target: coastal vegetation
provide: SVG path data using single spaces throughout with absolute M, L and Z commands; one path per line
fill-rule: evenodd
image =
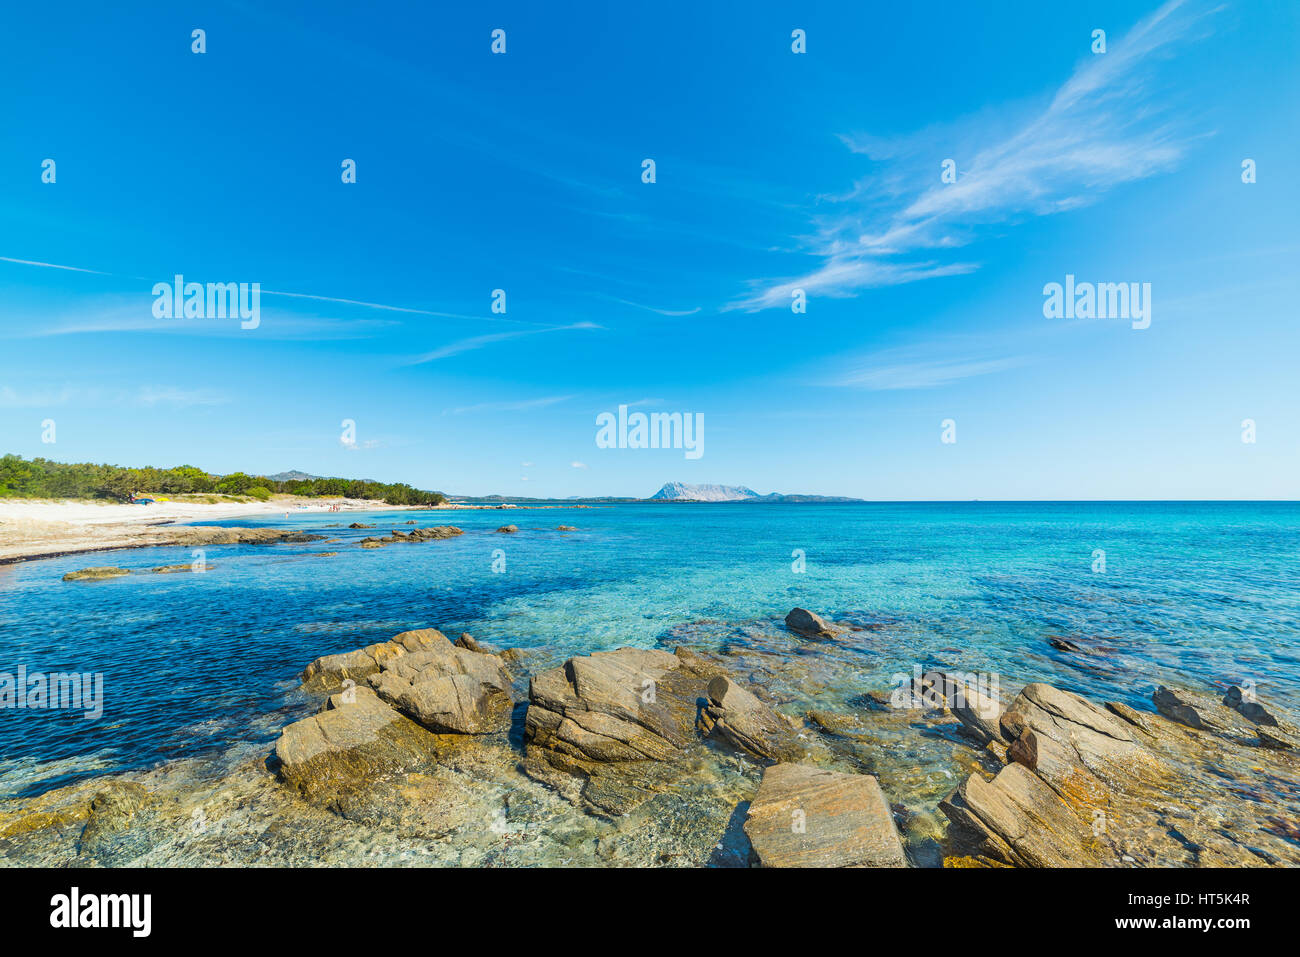
M 418 489 L 403 483 L 384 483 L 355 479 L 311 477 L 282 480 L 237 472 L 225 475 L 212 474 L 188 464 L 164 469 L 150 466 L 136 468 L 90 463 L 61 463 L 42 458 L 25 459 L 12 453 L 0 457 L 0 498 L 59 499 L 105 499 L 122 502 L 141 496 L 215 495 L 249 497 L 265 502 L 276 493 L 310 497 L 341 497 L 384 501 L 392 505 L 418 505 L 441 504 L 447 500 L 443 493 Z

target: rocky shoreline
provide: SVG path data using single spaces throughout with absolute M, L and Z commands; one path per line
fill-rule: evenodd
M 275 541 L 303 541 L 265 528 L 229 528 L 221 526 L 177 524 L 184 522 L 230 518 L 271 517 L 289 509 L 292 513 L 326 514 L 327 505 L 308 500 L 288 497 L 265 503 L 236 503 L 208 506 L 192 503 L 172 503 L 168 506 L 95 505 L 74 503 L 0 501 L 0 566 L 87 553 L 139 548 L 178 546 L 183 547 Z M 478 510 L 534 510 L 594 507 L 587 505 L 446 504 L 435 506 L 390 506 L 380 502 L 343 499 L 336 505 L 340 512 L 414 511 L 427 512 Z M 434 526 L 434 531 L 451 526 Z M 304 500 L 315 503 L 304 507 Z
M 235 544 L 303 543 L 324 539 L 324 535 L 267 528 L 237 528 L 217 526 L 134 526 L 99 526 L 92 530 L 99 538 L 88 542 L 85 532 L 72 534 L 61 544 L 57 538 L 37 549 L 24 553 L 0 557 L 0 565 L 55 558 L 74 554 L 156 547 L 200 547 Z
M 953 671 L 929 670 L 894 689 L 866 688 L 847 702 L 826 700 L 837 658 L 814 653 L 860 637 L 864 630 L 795 608 L 769 639 L 781 652 L 727 647 L 626 648 L 572 657 L 555 667 L 537 667 L 540 652 L 487 648 L 465 633 L 454 641 L 431 627 L 309 663 L 300 676 L 302 699 L 319 703 L 314 712 L 277 728 L 273 715 L 251 745 L 214 767 L 191 759 L 138 774 L 101 778 L 0 805 L 0 860 L 17 864 L 312 864 L 814 866 L 1259 866 L 1300 864 L 1300 738 L 1292 721 L 1236 685 L 1222 695 L 1159 687 L 1147 712 L 1116 702 L 1097 702 L 1045 683 L 1029 682 L 1007 701 Z M 922 786 L 908 764 L 933 761 L 936 748 L 961 772 Z

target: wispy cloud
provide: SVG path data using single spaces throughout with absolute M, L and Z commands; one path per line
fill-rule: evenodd
M 942 347 L 935 347 L 887 350 L 866 356 L 850 362 L 842 372 L 820 380 L 824 384 L 878 391 L 922 389 L 947 385 L 964 379 L 1006 371 L 1027 364 L 1031 359 L 1026 356 L 990 356 L 985 354 L 937 355 Z
M 0 256 L 0 262 L 5 262 L 36 267 L 54 269 L 99 275 L 108 276 L 113 274 L 78 267 L 28 260 Z
M 298 299 L 344 305 L 348 305 L 378 310 L 449 319 L 515 323 L 520 321 L 497 316 L 490 316 L 423 309 L 369 301 L 304 293 L 282 291 L 260 288 L 261 295 Z M 137 276 L 133 277 L 75 266 L 0 256 L 0 261 L 21 265 L 82 273 L 117 278 L 128 278 L 143 281 L 150 281 L 145 277 Z M 68 331 L 84 331 L 79 328 Z M 164 280 L 171 280 L 168 275 Z
M 261 295 L 276 296 L 358 306 L 366 308 L 435 317 L 468 320 L 493 321 L 504 321 L 497 317 L 488 317 L 477 315 L 446 312 L 413 308 L 373 302 L 301 293 L 294 293 L 262 289 Z
M 405 364 L 414 365 L 430 362 L 486 347 L 495 343 L 532 335 L 547 333 L 580 330 L 594 330 L 603 328 L 597 324 L 585 321 L 566 325 L 547 327 L 536 329 L 526 329 L 481 335 L 458 340 L 421 355 L 408 359 Z
M 133 388 L 99 388 L 65 385 L 60 387 L 20 391 L 8 386 L 0 387 L 0 408 L 49 408 L 71 406 L 143 406 L 148 407 L 162 405 L 182 407 L 226 404 L 231 400 L 229 396 L 216 390 L 161 385 Z
M 616 297 L 606 296 L 602 297 L 621 304 L 667 317 L 684 317 L 699 313 L 702 308 L 698 306 L 685 310 L 675 310 L 656 307 Z
M 574 394 L 522 400 L 492 402 L 454 408 L 443 412 L 457 415 L 466 413 L 487 412 L 518 412 L 547 407 L 575 398 Z
M 167 335 L 240 338 L 251 334 L 234 320 L 190 319 L 160 319 L 152 316 L 150 296 L 116 296 L 99 298 L 83 306 L 49 318 L 43 315 L 15 319 L 0 331 L 0 338 L 41 338 L 58 336 L 131 332 Z M 260 339 L 346 339 L 367 338 L 399 325 L 398 320 L 375 317 L 364 319 L 319 316 L 284 312 L 262 308 L 261 324 L 255 335 Z
M 818 220 L 809 250 L 823 260 L 817 268 L 797 278 L 754 282 L 752 292 L 729 306 L 750 310 L 789 305 L 794 288 L 825 296 L 851 296 L 863 289 L 972 272 L 978 263 L 945 261 L 945 254 L 974 240 L 977 228 L 1026 216 L 1049 215 L 1092 203 L 1106 190 L 1174 168 L 1184 155 L 1191 140 L 1151 106 L 1152 72 L 1162 53 L 1184 37 L 1198 18 L 1188 0 L 1169 0 L 1120 38 L 1112 40 L 1107 53 L 1088 57 L 1046 103 L 1019 126 L 973 143 L 969 150 L 953 156 L 954 129 L 934 128 L 893 141 L 871 136 L 848 136 L 841 138 L 851 149 L 885 165 L 841 196 L 821 198 L 837 209 Z M 900 173 L 899 165 L 911 170 L 928 166 L 934 174 L 921 189 L 911 185 L 917 178 Z M 956 183 L 940 182 L 941 160 L 954 157 L 958 172 Z
M 588 465 L 582 462 L 578 461 L 574 461 L 570 463 L 570 467 L 574 469 L 586 470 L 590 468 Z
M 208 389 L 189 389 L 171 386 L 145 386 L 140 389 L 136 397 L 141 404 L 148 405 L 162 404 L 183 406 L 223 404 L 230 401 L 229 397 L 219 391 Z

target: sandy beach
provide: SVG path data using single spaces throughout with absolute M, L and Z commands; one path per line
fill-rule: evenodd
M 171 544 L 181 526 L 244 517 L 259 519 L 286 514 L 329 512 L 334 505 L 338 512 L 396 510 L 407 508 L 364 499 L 312 499 L 282 495 L 265 502 L 233 502 L 161 501 L 146 505 L 70 501 L 0 500 L 0 564 L 92 551 Z
M 0 565 L 83 552 L 188 543 L 194 525 L 245 517 L 255 520 L 276 516 L 312 513 L 401 510 L 411 510 L 413 506 L 393 505 L 370 499 L 336 498 L 323 499 L 284 495 L 266 501 L 210 502 L 179 500 L 164 500 L 142 505 L 75 500 L 64 501 L 0 499 Z M 486 504 L 449 502 L 436 506 L 421 506 L 419 510 L 437 511 L 557 508 L 551 505 Z

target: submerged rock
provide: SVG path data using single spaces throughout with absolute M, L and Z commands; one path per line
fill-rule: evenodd
M 874 775 L 846 774 L 802 764 L 786 763 L 767 767 L 743 827 L 752 847 L 752 863 L 767 867 L 906 867 L 907 861 L 888 803 Z
M 1284 730 L 1280 727 L 1261 725 L 1257 730 L 1259 744 L 1263 747 L 1279 750 L 1294 751 L 1300 751 L 1300 738 L 1294 731 Z
M 1171 720 L 1195 729 L 1230 734 L 1243 731 L 1242 715 L 1210 695 L 1179 689 L 1171 689 L 1162 685 L 1153 693 L 1152 700 L 1159 712 Z
M 1251 696 L 1247 696 L 1239 686 L 1233 685 L 1228 690 L 1223 700 L 1223 704 L 1237 711 L 1250 720 L 1259 725 L 1279 725 L 1277 718 L 1266 708 Z
M 806 719 L 819 731 L 830 736 L 849 736 L 856 732 L 858 725 L 857 719 L 851 715 L 818 709 L 811 709 L 805 712 Z
M 111 566 L 100 566 L 82 569 L 66 573 L 61 579 L 65 581 L 100 580 L 124 576 L 131 573 L 128 569 Z
M 463 534 L 463 530 L 455 526 L 431 526 L 412 530 L 408 537 L 413 540 L 438 540 L 456 537 Z
M 377 537 L 368 537 L 361 540 L 360 545 L 365 548 L 376 548 L 395 543 L 417 543 L 425 541 L 451 538 L 463 534 L 463 530 L 454 526 L 434 526 L 430 527 L 413 529 L 408 534 L 397 530 L 391 530 L 389 536 Z
M 295 531 L 288 531 L 272 528 L 236 528 L 217 526 L 187 526 L 167 529 L 168 540 L 166 544 L 191 546 L 239 544 L 305 543 L 324 539 L 324 535 Z
M 983 745 L 1003 737 L 999 722 L 1005 708 L 1001 701 L 981 689 L 981 679 L 973 674 L 950 674 L 940 670 L 931 670 L 910 682 L 910 706 L 949 710 L 961 723 L 963 732 Z
M 512 524 L 499 527 L 496 531 L 499 533 L 508 534 L 513 534 L 518 532 L 518 527 Z
M 785 622 L 788 629 L 802 636 L 817 639 L 827 639 L 834 638 L 840 630 L 817 614 L 802 608 L 794 608 L 786 615 Z
M 151 803 L 152 797 L 143 785 L 129 781 L 116 781 L 110 783 L 94 797 L 89 808 L 88 818 L 78 842 L 77 851 L 80 856 L 89 857 L 104 866 L 124 866 L 148 849 L 149 845 L 142 835 L 132 830 L 137 814 Z
M 196 568 L 194 563 L 154 567 L 150 571 L 155 574 L 166 574 L 191 572 L 196 573 L 202 573 L 217 567 L 213 564 L 209 563 L 203 563 L 200 567 Z

